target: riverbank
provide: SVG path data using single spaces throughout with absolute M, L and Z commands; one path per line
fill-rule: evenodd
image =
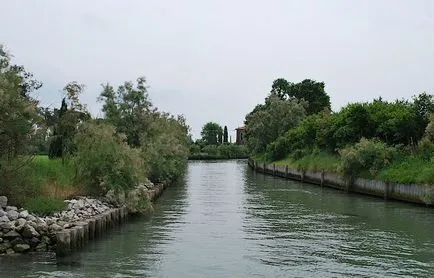
M 380 197 L 384 198 L 432 206 L 434 202 L 434 186 L 427 184 L 409 184 L 387 183 L 382 181 L 369 179 L 357 178 L 349 180 L 337 174 L 325 171 L 300 170 L 286 166 L 259 162 L 249 158 L 248 162 L 249 166 L 256 171 L 259 172 L 285 178 L 329 187 L 346 191 Z
M 127 220 L 128 215 L 138 213 L 144 210 L 149 213 L 152 209 L 149 203 L 160 195 L 168 184 L 155 184 L 148 182 L 146 184 L 140 185 L 127 193 L 109 194 L 105 198 L 99 199 L 84 197 L 79 197 L 75 199 L 65 200 L 66 209 L 48 216 L 42 217 L 28 212 L 27 210 L 8 205 L 8 199 L 4 196 L 0 196 L 0 254 L 8 254 L 32 252 L 55 252 L 60 256 L 66 255 L 84 246 L 88 240 L 98 238 L 113 226 L 121 224 Z

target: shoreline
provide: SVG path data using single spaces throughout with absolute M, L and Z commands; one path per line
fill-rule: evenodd
M 31 252 L 55 252 L 57 256 L 65 256 L 81 248 L 86 245 L 88 241 L 99 238 L 109 230 L 116 226 L 121 225 L 127 221 L 130 215 L 139 213 L 135 208 L 129 208 L 128 200 L 120 205 L 114 205 L 113 203 L 87 197 L 79 197 L 69 200 L 64 200 L 68 207 L 63 211 L 54 213 L 50 216 L 41 217 L 37 215 L 30 213 L 26 210 L 7 205 L 7 197 L 1 196 L 3 202 L 0 205 L 0 211 L 1 215 L 0 224 L 0 255 L 7 255 Z M 133 197 L 138 203 L 144 200 L 151 202 L 158 198 L 167 187 L 167 183 L 147 183 L 146 185 L 137 187 L 130 191 L 128 197 L 133 193 Z M 149 211 L 153 211 L 151 206 Z
M 332 188 L 348 192 L 384 198 L 386 200 L 394 200 L 427 206 L 431 207 L 434 203 L 434 186 L 426 184 L 398 184 L 386 183 L 382 181 L 359 178 L 349 181 L 345 179 L 341 176 L 334 173 L 329 173 L 324 171 L 318 172 L 307 170 L 299 170 L 285 166 L 280 166 L 273 164 L 260 163 L 250 158 L 248 158 L 248 164 L 254 171 L 265 174 L 279 177 Z

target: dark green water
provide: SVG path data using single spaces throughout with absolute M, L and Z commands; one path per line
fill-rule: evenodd
M 380 199 L 348 194 L 338 191 L 253 173 L 246 165 L 246 161 L 224 162 L 190 162 L 185 184 L 170 187 L 156 203 L 154 216 L 147 219 L 135 219 L 109 233 L 105 238 L 92 242 L 83 250 L 65 259 L 57 260 L 53 254 L 23 255 L 19 257 L 0 257 L 0 277 L 349 277 L 434 277 L 434 210 L 397 202 L 385 202 Z

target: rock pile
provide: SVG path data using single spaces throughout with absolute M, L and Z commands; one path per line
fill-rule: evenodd
M 20 253 L 31 251 L 47 251 L 55 249 L 56 240 L 55 233 L 60 230 L 73 227 L 75 222 L 89 218 L 102 213 L 110 209 L 109 204 L 96 199 L 92 199 L 84 197 L 79 197 L 78 199 L 66 200 L 67 205 L 67 209 L 61 212 L 53 214 L 53 216 L 41 217 L 30 213 L 26 210 L 12 206 L 8 206 L 8 199 L 4 196 L 0 196 L 0 254 L 7 253 L 7 254 Z

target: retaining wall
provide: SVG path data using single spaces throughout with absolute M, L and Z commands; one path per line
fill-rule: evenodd
M 328 173 L 324 171 L 318 172 L 308 170 L 302 171 L 285 166 L 280 166 L 273 164 L 260 163 L 249 158 L 248 162 L 249 166 L 255 171 L 280 177 L 305 182 L 352 192 L 375 196 L 382 197 L 385 199 L 391 199 L 415 203 L 427 205 L 432 205 L 434 202 L 434 185 L 408 184 L 392 184 L 377 180 L 358 178 L 352 181 L 349 181 L 338 175 L 333 173 Z
M 70 253 L 83 247 L 89 240 L 93 240 L 100 237 L 110 229 L 127 221 L 129 214 L 127 207 L 125 206 L 118 208 L 114 208 L 88 219 L 73 223 L 73 227 L 56 232 L 56 256 L 64 256 L 70 254 Z M 155 184 L 153 188 L 148 190 L 148 195 L 151 200 L 154 200 L 161 195 L 167 184 Z

